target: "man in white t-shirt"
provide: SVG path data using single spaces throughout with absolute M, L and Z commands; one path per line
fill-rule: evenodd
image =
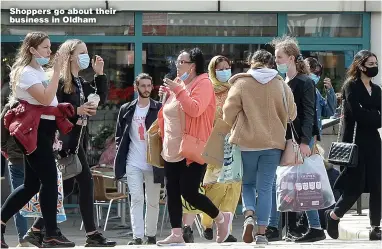
M 153 88 L 152 79 L 148 74 L 139 74 L 135 80 L 135 88 L 139 95 L 137 99 L 122 106 L 119 112 L 116 131 L 116 139 L 117 152 L 115 162 L 115 172 L 116 180 L 126 176 L 131 198 L 131 210 L 130 210 L 133 235 L 133 240 L 129 242 L 129 245 L 151 244 L 156 244 L 156 235 L 159 212 L 159 204 L 161 184 L 163 182 L 164 174 L 163 170 L 147 164 L 147 131 L 155 120 L 161 107 L 160 103 L 150 98 L 151 92 Z M 146 201 L 146 216 L 144 221 L 143 214 L 144 202 Z M 147 240 L 143 241 L 146 234 Z

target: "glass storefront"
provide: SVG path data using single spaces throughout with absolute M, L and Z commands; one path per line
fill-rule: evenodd
M 275 53 L 269 42 L 275 37 L 290 33 L 298 38 L 304 57 L 317 57 L 324 67 L 323 77 L 330 77 L 336 90 L 340 90 L 347 69 L 355 52 L 363 48 L 368 49 L 370 45 L 370 13 L 364 13 L 261 13 L 211 13 L 119 12 L 112 16 L 99 17 L 95 25 L 77 24 L 40 25 L 16 24 L 9 22 L 9 11 L 2 10 L 2 85 L 2 90 L 9 80 L 9 70 L 7 66 L 12 65 L 17 50 L 24 35 L 31 31 L 46 31 L 52 38 L 52 51 L 56 51 L 58 45 L 67 39 L 78 37 L 86 42 L 90 56 L 101 55 L 105 62 L 105 72 L 108 77 L 110 87 L 107 103 L 99 108 L 96 116 L 92 117 L 89 126 L 91 137 L 91 143 L 88 147 L 90 164 L 97 164 L 100 156 L 104 150 L 106 140 L 113 136 L 115 124 L 120 106 L 134 98 L 133 82 L 136 75 L 141 72 L 149 73 L 153 78 L 155 87 L 152 97 L 157 99 L 157 91 L 165 75 L 175 70 L 175 60 L 181 50 L 198 46 L 206 56 L 206 67 L 213 56 L 220 54 L 231 59 L 233 74 L 248 70 L 246 62 L 249 55 L 260 48 Z M 93 76 L 92 67 L 80 73 L 85 79 L 91 80 Z

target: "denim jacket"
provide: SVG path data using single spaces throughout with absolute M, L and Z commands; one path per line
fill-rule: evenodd
M 322 132 L 322 117 L 326 117 L 328 118 L 333 115 L 334 115 L 337 107 L 337 101 L 335 93 L 333 88 L 331 88 L 327 90 L 327 94 L 326 99 L 322 96 L 318 89 L 316 89 L 316 107 L 318 126 L 320 134 L 321 136 Z

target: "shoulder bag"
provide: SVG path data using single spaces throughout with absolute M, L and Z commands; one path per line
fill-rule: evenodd
M 344 120 L 344 110 L 345 102 L 343 99 L 342 103 L 340 121 L 338 134 L 337 138 L 337 142 L 332 143 L 330 148 L 328 158 L 328 162 L 334 165 L 342 166 L 347 167 L 356 167 L 358 163 L 358 147 L 355 143 L 356 131 L 357 127 L 357 123 L 356 121 L 354 127 L 352 143 L 343 142 L 339 142 L 340 140 L 342 128 Z

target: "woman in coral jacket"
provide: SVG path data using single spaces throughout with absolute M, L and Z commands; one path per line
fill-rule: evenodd
M 232 220 L 232 213 L 222 212 L 204 195 L 199 193 L 200 180 L 205 172 L 206 165 L 193 162 L 190 158 L 186 158 L 180 153 L 180 149 L 183 139 L 182 123 L 187 129 L 187 134 L 200 140 L 206 142 L 212 131 L 216 105 L 215 100 L 215 96 L 211 82 L 204 70 L 204 64 L 205 60 L 202 52 L 199 48 L 195 48 L 188 51 L 182 51 L 177 59 L 177 73 L 178 77 L 173 81 L 169 79 L 164 79 L 165 84 L 160 89 L 160 95 L 166 92 L 168 97 L 158 115 L 158 122 L 163 140 L 163 147 L 162 156 L 165 161 L 164 168 L 165 172 L 169 214 L 172 231 L 171 235 L 165 239 L 156 243 L 160 246 L 171 245 L 181 245 L 185 243 L 182 234 L 182 205 L 181 196 L 194 207 L 206 213 L 215 220 L 217 227 L 217 238 L 216 240 L 219 244 L 227 239 Z
M 241 182 L 229 183 L 216 183 L 221 171 L 221 167 L 218 167 L 208 164 L 204 179 L 204 183 L 206 195 L 221 211 L 235 213 L 241 192 Z M 228 82 L 231 76 L 231 64 L 228 58 L 219 55 L 212 58 L 208 67 L 209 73 L 209 77 L 213 85 L 216 98 L 216 105 L 215 120 L 223 117 L 222 107 L 227 97 L 230 86 Z M 213 240 L 213 228 L 212 230 L 213 220 L 206 214 L 202 214 L 202 220 L 201 222 L 204 229 L 204 237 L 208 240 Z M 231 233 L 225 242 L 236 242 L 237 240 Z

